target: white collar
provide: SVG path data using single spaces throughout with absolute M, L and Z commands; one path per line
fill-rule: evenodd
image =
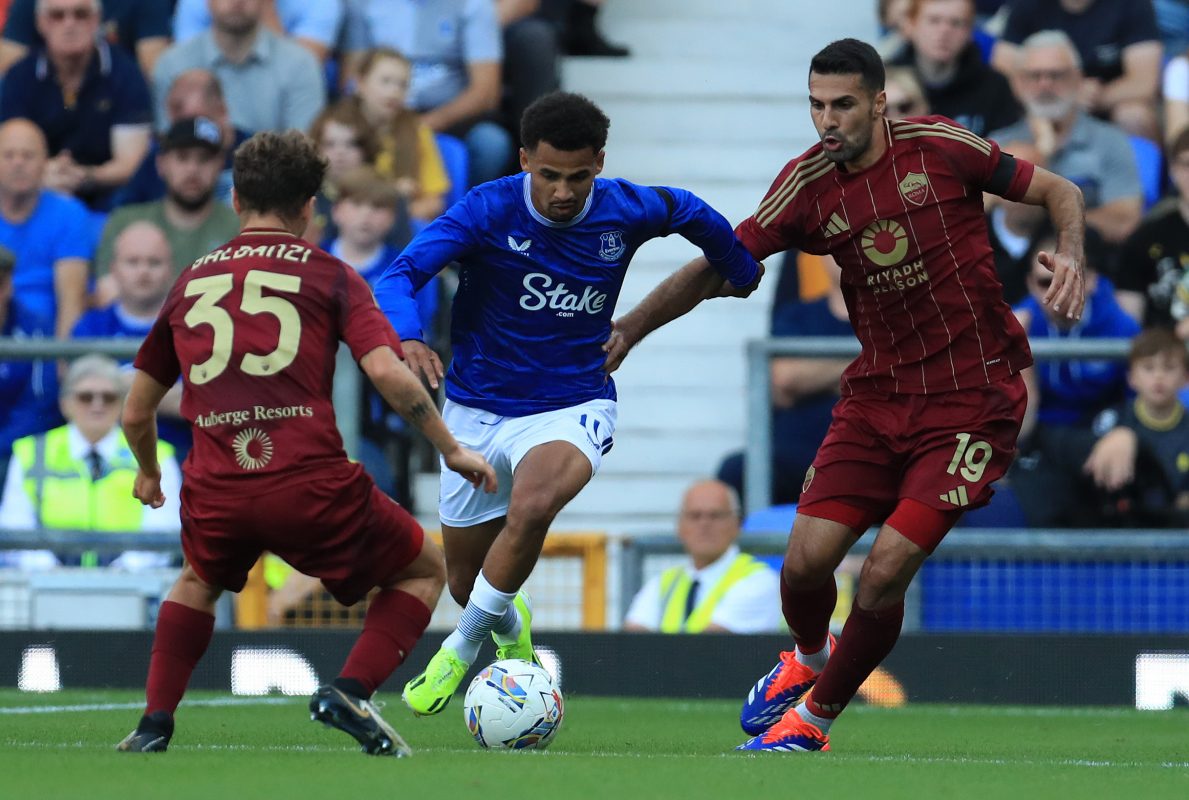
M 550 220 L 538 212 L 532 201 L 531 192 L 531 173 L 525 173 L 522 181 L 524 202 L 529 212 L 537 222 L 548 227 L 558 229 L 571 227 L 581 222 L 587 215 L 592 207 L 596 186 L 592 184 L 592 188 L 581 212 L 571 220 L 567 222 L 558 222 Z
M 69 453 L 74 461 L 83 461 L 94 447 L 106 461 L 113 461 L 120 445 L 119 428 L 115 427 L 102 439 L 94 445 L 89 442 L 72 422 L 68 426 Z
M 700 582 L 702 591 L 706 591 L 711 586 L 717 583 L 725 574 L 741 552 L 739 546 L 733 543 L 717 560 L 699 570 L 694 567 L 692 560 L 687 560 L 685 567 L 686 571 L 690 578 Z

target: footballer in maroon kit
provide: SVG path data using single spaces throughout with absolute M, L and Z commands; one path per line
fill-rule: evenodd
M 1057 249 L 1038 258 L 1055 275 L 1044 302 L 1075 320 L 1085 303 L 1082 272 L 1084 216 L 1081 192 L 1070 182 L 1017 158 L 943 117 L 885 120 L 884 67 L 873 47 L 847 38 L 830 44 L 812 59 L 809 78 L 810 108 L 820 143 L 784 166 L 754 215 L 737 226 L 737 236 L 757 259 L 791 248 L 833 256 L 841 268 L 842 291 L 862 352 L 844 373 L 831 427 L 807 475 L 781 573 L 782 608 L 796 644 L 751 690 L 741 712 L 741 725 L 752 737 L 741 750 L 808 751 L 829 749 L 829 726 L 896 643 L 903 622 L 903 597 L 918 569 L 966 509 L 985 505 L 1012 460 L 1028 397 L 1019 371 L 1033 364 L 1025 334 L 1004 301 L 989 247 L 982 199 L 984 192 L 1047 208 L 1060 237 Z M 674 274 L 617 323 L 606 347 L 611 370 L 644 335 L 707 298 L 727 291 L 700 260 Z M 883 524 L 864 564 L 852 610 L 836 643 L 829 633 L 829 619 L 838 599 L 833 573 L 853 543 L 873 524 Z
M 341 340 L 386 400 L 435 444 L 451 469 L 493 492 L 495 473 L 481 456 L 461 447 L 446 428 L 422 384 L 400 360 L 400 343 L 357 271 L 302 240 L 326 166 L 311 142 L 298 132 L 257 134 L 235 152 L 234 203 L 244 229 L 238 237 L 193 263 L 177 281 L 135 361 L 137 372 L 124 409 L 123 428 L 140 466 L 134 494 L 155 508 L 163 502 L 156 453 L 155 413 L 160 400 L 180 376 L 184 382 L 182 412 L 194 430 L 194 446 L 183 466 L 181 529 L 186 565 L 159 612 L 146 690 L 147 706 L 139 726 L 118 747 L 125 752 L 165 751 L 174 730 L 173 716 L 194 668 L 211 640 L 216 600 L 223 590 L 239 591 L 263 551 L 275 553 L 299 571 L 319 578 L 335 599 L 348 606 L 380 587 L 368 607 L 364 628 L 338 678 L 319 688 L 309 703 L 313 718 L 353 735 L 369 754 L 408 755 L 408 747 L 369 701 L 373 692 L 406 657 L 427 626 L 445 581 L 444 557 L 407 512 L 377 489 L 363 468 L 347 459 L 335 422 L 331 393 L 336 354 Z

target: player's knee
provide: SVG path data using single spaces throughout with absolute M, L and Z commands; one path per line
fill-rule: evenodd
M 783 579 L 787 586 L 794 591 L 809 591 L 817 588 L 833 577 L 833 566 L 827 563 L 803 559 L 794 560 L 786 557 L 782 570 Z
M 534 496 L 511 504 L 508 511 L 505 528 L 505 533 L 515 538 L 527 541 L 543 541 L 549 527 L 559 510 L 549 498 L 538 497 Z
M 911 578 L 911 573 L 906 574 L 905 566 L 892 559 L 868 557 L 863 566 L 860 574 L 859 597 L 860 605 L 866 608 L 878 608 L 890 603 L 894 603 L 903 598 Z

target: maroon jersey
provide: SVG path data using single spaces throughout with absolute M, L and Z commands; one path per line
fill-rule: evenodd
M 879 162 L 857 173 L 844 172 L 827 159 L 819 143 L 785 166 L 753 216 L 739 224 L 736 234 L 757 259 L 793 247 L 815 254 L 831 254 L 841 267 L 841 284 L 850 319 L 863 350 L 842 376 L 843 394 L 867 391 L 924 394 L 969 388 L 1004 379 L 1033 363 L 1026 336 L 1002 296 L 987 234 L 981 193 L 987 190 L 1012 200 L 1022 199 L 1035 171 L 1030 163 L 1002 156 L 998 144 L 980 138 L 944 117 L 934 117 L 882 122 L 873 133 L 886 138 L 888 149 Z
M 167 387 L 183 376 L 182 414 L 192 426 L 195 443 L 182 469 L 186 485 L 242 495 L 268 492 L 311 477 L 334 482 L 354 480 L 362 469 L 346 459 L 331 403 L 333 373 L 339 341 L 346 341 L 357 361 L 376 347 L 388 345 L 400 354 L 398 337 L 376 305 L 369 287 L 355 270 L 286 231 L 248 229 L 222 247 L 195 261 L 177 280 L 134 365 Z

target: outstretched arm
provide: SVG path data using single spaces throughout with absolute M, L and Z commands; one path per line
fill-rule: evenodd
M 1037 166 L 1022 202 L 1046 207 L 1057 234 L 1057 247 L 1054 253 L 1038 252 L 1038 261 L 1053 273 L 1053 281 L 1042 302 L 1057 312 L 1064 310 L 1069 319 L 1080 319 L 1085 305 L 1084 246 L 1085 213 L 1082 192 L 1074 183 Z
M 757 287 L 764 272 L 763 264 L 759 263 L 756 279 L 750 286 L 734 289 L 705 257 L 699 257 L 673 273 L 650 292 L 637 306 L 614 322 L 611 335 L 603 347 L 606 357 L 603 369 L 609 374 L 617 369 L 632 347 L 654 330 L 687 313 L 704 300 L 725 295 L 746 297 Z
M 134 496 L 144 504 L 156 508 L 161 508 L 166 500 L 161 490 L 161 468 L 157 458 L 156 412 L 160 403 L 170 388 L 159 383 L 142 370 L 137 369 L 125 403 L 122 420 L 124 433 L 139 467 L 133 490 Z
M 482 487 L 489 493 L 496 491 L 497 483 L 494 471 L 481 455 L 462 447 L 447 428 L 431 398 L 416 376 L 396 355 L 389 346 L 381 346 L 370 351 L 359 362 L 364 372 L 391 407 L 426 436 L 442 454 L 449 468 L 463 476 L 477 488 Z

